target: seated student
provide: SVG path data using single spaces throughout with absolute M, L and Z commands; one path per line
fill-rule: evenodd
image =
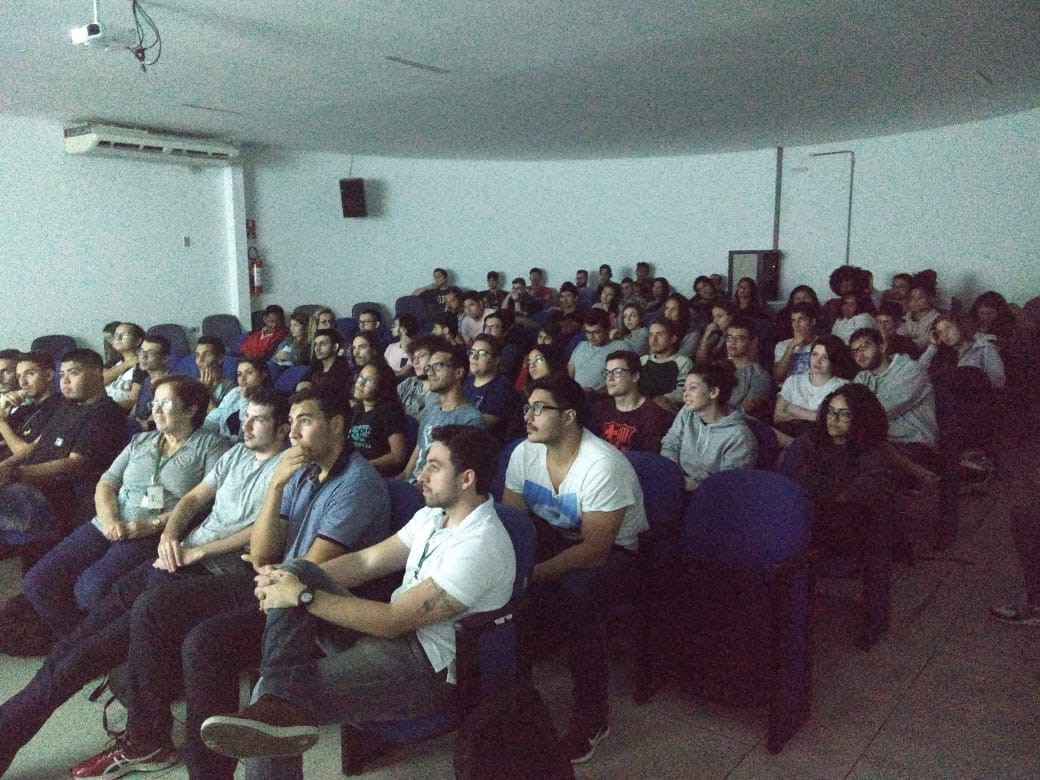
M 545 285 L 545 270 L 537 267 L 532 267 L 529 272 L 530 285 L 526 288 L 528 293 L 534 301 L 539 311 L 545 309 L 551 306 L 556 299 L 558 292 L 554 289 Z
M 773 318 L 773 342 L 779 342 L 792 338 L 791 313 L 793 306 L 798 303 L 810 303 L 812 316 L 820 331 L 825 332 L 826 319 L 816 293 L 810 285 L 798 285 L 792 289 L 786 304 Z
M 285 318 L 284 309 L 280 306 L 273 304 L 265 308 L 263 314 L 263 323 L 260 328 L 251 332 L 239 347 L 239 355 L 246 357 L 257 357 L 266 360 L 270 358 L 289 332 L 285 325 Z
M 168 363 L 170 351 L 170 342 L 166 337 L 156 334 L 146 336 L 139 351 L 139 367 L 147 375 L 142 383 L 133 409 L 132 416 L 142 430 L 154 430 L 154 424 L 152 418 L 152 402 L 154 398 L 154 388 L 159 381 L 173 373 L 169 370 Z
M 635 277 L 634 284 L 635 290 L 640 297 L 644 299 L 650 295 L 652 290 L 652 279 L 651 275 L 652 271 L 650 264 L 645 261 L 640 261 L 636 263 L 635 272 Z
M 86 508 L 84 498 L 126 443 L 128 435 L 125 412 L 105 394 L 100 354 L 88 349 L 75 349 L 64 353 L 60 367 L 62 402 L 28 447 L 0 462 L 0 541 L 13 545 L 49 545 L 61 539 L 73 525 L 81 520 Z
M 395 339 L 384 350 L 383 357 L 394 371 L 397 378 L 401 380 L 413 375 L 409 345 L 419 335 L 421 328 L 419 321 L 412 315 L 405 313 L 394 318 L 391 327 L 391 336 Z
M 532 345 L 533 341 L 528 331 L 524 326 L 517 324 L 514 312 L 504 307 L 485 317 L 484 332 L 500 339 L 502 343 L 502 352 L 499 367 L 499 372 L 506 376 L 510 381 L 515 381 L 521 369 L 524 358 Z
M 240 357 L 236 371 L 237 385 L 226 393 L 218 406 L 209 411 L 203 423 L 203 428 L 218 433 L 234 441 L 239 441 L 243 433 L 242 425 L 249 402 L 253 395 L 261 389 L 272 385 L 270 369 L 265 359 Z
M 355 450 L 363 456 L 384 476 L 393 476 L 400 472 L 409 454 L 406 438 L 406 416 L 397 393 L 396 382 L 392 369 L 382 359 L 377 357 L 366 364 L 359 372 L 354 388 L 354 400 L 352 421 L 348 434 Z
M 684 474 L 686 491 L 695 490 L 704 479 L 715 472 L 744 467 L 753 467 L 756 461 L 758 448 L 756 439 L 746 424 L 743 410 L 730 410 L 727 404 L 737 381 L 734 368 L 727 360 L 714 363 L 695 365 L 686 378 L 683 396 L 684 404 L 662 442 L 661 454 L 679 465 Z
M 789 317 L 793 334 L 791 338 L 777 342 L 774 352 L 773 379 L 779 386 L 790 376 L 806 372 L 809 367 L 809 358 L 812 344 L 815 339 L 815 316 L 811 304 L 800 302 L 791 307 Z
M 398 395 L 406 414 L 418 420 L 433 395 L 429 388 L 429 378 L 424 369 L 433 353 L 444 346 L 444 340 L 431 335 L 420 335 L 409 342 L 409 354 L 412 370 L 412 375 L 401 381 L 397 388 Z
M 625 347 L 641 356 L 649 354 L 649 329 L 644 323 L 643 311 L 640 305 L 635 303 L 627 303 L 623 305 L 621 316 L 616 330 L 611 334 L 613 339 L 625 342 Z
M 475 338 L 483 332 L 483 318 L 494 310 L 485 307 L 480 294 L 474 291 L 470 291 L 462 295 L 462 303 L 463 313 L 458 322 L 458 331 L 466 347 L 471 346 Z
M 74 777 L 95 777 L 132 771 L 157 771 L 177 762 L 172 743 L 173 716 L 169 708 L 183 689 L 186 708 L 185 739 L 180 754 L 188 765 L 189 776 L 216 780 L 234 777 L 234 763 L 205 749 L 198 734 L 201 722 L 211 715 L 238 709 L 240 671 L 258 663 L 265 620 L 256 605 L 254 572 L 242 569 L 217 575 L 166 580 L 146 590 L 132 605 L 126 673 L 127 726 L 123 739 L 69 769 Z M 335 393 L 308 390 L 290 398 L 290 446 L 273 471 L 250 533 L 249 560 L 258 572 L 271 565 L 301 557 L 318 564 L 344 553 L 366 548 L 387 536 L 390 507 L 386 483 L 346 438 L 346 412 Z
M 712 320 L 712 310 L 715 304 L 723 298 L 714 282 L 710 277 L 702 275 L 696 278 L 693 285 L 693 294 L 688 300 L 691 317 L 699 332 L 704 330 Z
M 549 309 L 550 322 L 556 326 L 561 337 L 566 341 L 583 326 L 584 316 L 580 306 L 576 287 L 571 282 L 565 282 L 560 289 L 558 301 L 558 305 Z
M 898 329 L 902 323 L 904 314 L 901 308 L 894 301 L 883 301 L 875 317 L 876 327 L 884 339 L 884 349 L 886 354 L 891 355 L 898 353 L 903 353 L 916 360 L 920 357 L 921 351 L 911 339 L 898 333 Z
M 881 293 L 881 304 L 891 303 L 894 307 L 894 310 L 898 310 L 900 319 L 904 315 L 907 309 L 909 293 L 911 288 L 912 275 L 904 272 L 893 274 L 891 287 Z
M 62 395 L 55 392 L 54 375 L 54 360 L 48 353 L 36 351 L 19 355 L 16 364 L 16 373 L 19 389 L 10 395 L 11 404 L 0 404 L 0 460 L 12 455 L 20 455 L 28 449 L 51 417 L 62 404 Z
M 95 493 L 96 517 L 72 532 L 28 571 L 24 580 L 25 595 L 40 616 L 58 637 L 68 634 L 107 593 L 114 582 L 141 563 L 154 557 L 155 538 L 163 529 L 166 516 L 180 498 L 197 485 L 230 446 L 228 440 L 218 434 L 202 430 L 209 394 L 199 382 L 178 374 L 158 381 L 152 406 L 156 430 L 135 435 L 98 482 Z
M 123 408 L 128 414 L 133 408 L 146 374 L 138 365 L 138 351 L 145 335 L 143 330 L 135 323 L 119 323 L 113 335 L 113 346 L 119 352 L 120 358 L 114 365 L 104 370 L 105 391 L 109 397 Z
M 358 333 L 369 333 L 378 334 L 383 325 L 381 312 L 374 308 L 365 308 L 359 313 L 357 325 L 358 327 Z
M 672 413 L 676 412 L 681 405 L 685 379 L 692 365 L 688 357 L 677 353 L 678 331 L 675 322 L 666 318 L 660 318 L 649 326 L 649 353 L 641 358 L 642 365 L 639 384 L 640 393 L 653 400 L 655 404 Z
M 271 360 L 281 366 L 288 367 L 310 363 L 311 350 L 308 335 L 308 329 L 311 318 L 304 312 L 292 312 L 289 321 L 289 331 L 275 350 Z
M 884 446 L 887 436 L 888 421 L 884 409 L 871 391 L 859 384 L 845 384 L 824 397 L 812 427 L 803 434 L 786 450 L 781 470 L 801 486 L 811 499 L 813 514 L 811 530 L 813 544 L 834 552 L 863 556 L 871 552 L 867 534 L 869 525 L 865 517 L 887 506 L 892 489 Z
M 753 321 L 757 330 L 761 328 L 764 333 L 773 318 L 773 311 L 760 298 L 758 287 L 756 281 L 750 277 L 744 277 L 739 280 L 733 295 L 733 302 L 737 310 L 737 314 Z
M 466 425 L 483 428 L 484 422 L 481 413 L 467 401 L 462 386 L 469 369 L 468 353 L 460 347 L 445 344 L 435 349 L 425 367 L 430 390 L 435 396 L 425 408 L 419 420 L 419 431 L 417 443 L 407 463 L 397 478 L 415 483 L 423 469 L 431 442 L 433 429 L 442 425 Z
M 431 334 L 455 345 L 463 346 L 463 340 L 459 332 L 459 321 L 457 315 L 446 310 L 435 315 L 432 320 Z
M 867 293 L 849 293 L 841 296 L 840 316 L 832 324 L 831 333 L 839 337 L 847 344 L 849 338 L 854 331 L 860 328 L 875 328 L 876 324 L 873 314 L 874 307 Z
M 1011 343 L 1016 321 L 1009 305 L 1003 296 L 994 291 L 988 291 L 979 295 L 972 304 L 969 315 L 975 324 L 977 333 L 983 335 L 996 346 L 998 350 L 1006 353 Z
M 607 312 L 610 318 L 610 330 L 616 329 L 618 322 L 618 317 L 621 301 L 621 287 L 612 281 L 608 281 L 600 286 L 599 291 L 599 300 L 591 307 L 595 309 L 601 309 Z
M 706 327 L 698 343 L 696 350 L 696 362 L 703 363 L 726 359 L 727 355 L 725 334 L 729 325 L 737 315 L 736 305 L 726 300 L 718 300 L 711 309 L 712 320 Z
M 499 310 L 509 310 L 518 318 L 526 318 L 540 310 L 539 303 L 529 292 L 525 281 L 522 277 L 515 277 L 511 283 L 511 291 Z
M 241 557 L 242 548 L 249 542 L 250 528 L 282 452 L 288 430 L 288 399 L 267 387 L 250 402 L 243 443 L 232 446 L 200 484 L 182 498 L 170 514 L 158 543 L 158 557 L 141 565 L 121 579 L 112 592 L 84 620 L 69 637 L 55 644 L 28 685 L 0 706 L 0 776 L 6 771 L 17 753 L 44 724 L 55 709 L 94 678 L 126 661 L 131 629 L 130 609 L 139 595 L 174 579 L 203 578 L 213 575 L 243 573 L 247 588 L 252 586 L 252 568 Z M 212 501 L 212 510 L 198 526 L 185 536 L 194 518 Z M 93 776 L 106 769 L 97 767 Z
M 907 313 L 897 333 L 909 337 L 921 351 L 925 350 L 931 341 L 931 332 L 933 324 L 939 315 L 939 311 L 934 307 L 936 293 L 934 277 L 926 272 L 914 275 L 908 299 Z
M 19 386 L 17 376 L 17 364 L 21 354 L 17 349 L 4 349 L 0 351 L 0 397 L 17 391 Z
M 227 379 L 223 376 L 223 360 L 225 356 L 225 346 L 220 338 L 213 336 L 202 336 L 197 341 L 194 353 L 194 361 L 199 372 L 199 381 L 210 391 L 210 411 L 219 406 L 227 393 L 237 387 L 237 380 Z
M 833 270 L 829 278 L 829 286 L 836 297 L 829 300 L 824 304 L 824 311 L 827 323 L 834 323 L 841 315 L 842 297 L 847 294 L 864 294 L 869 296 L 870 273 L 858 267 L 850 265 L 842 265 Z
M 565 374 L 566 370 L 567 357 L 563 354 L 563 345 L 568 341 L 562 336 L 558 323 L 551 319 L 540 327 L 537 333 L 535 343 L 539 346 L 551 346 L 556 347 L 555 353 L 562 357 Z M 531 351 L 523 359 L 520 371 L 513 383 L 513 388 L 522 393 L 530 380 L 530 367 L 529 360 Z
M 488 288 L 481 293 L 483 304 L 486 309 L 496 310 L 502 306 L 508 295 L 504 290 L 500 289 L 500 274 L 496 271 L 489 271 L 486 276 Z
M 476 338 L 468 351 L 469 361 L 469 373 L 463 383 L 463 392 L 467 401 L 475 407 L 482 415 L 485 427 L 498 439 L 503 440 L 509 424 L 515 416 L 520 404 L 520 398 L 506 377 L 498 373 L 501 345 L 495 337 L 483 333 Z
M 693 320 L 692 313 L 685 298 L 677 293 L 672 293 L 667 297 L 661 310 L 661 319 L 668 319 L 675 323 L 679 339 L 676 351 L 692 361 L 701 338 L 701 331 L 699 325 Z
M 458 288 L 449 284 L 448 272 L 442 268 L 434 268 L 433 273 L 433 283 L 415 289 L 411 294 L 421 298 L 430 316 L 444 311 L 446 299 L 449 292 L 459 293 Z
M 589 414 L 588 429 L 621 451 L 637 450 L 659 452 L 662 438 L 671 425 L 674 415 L 643 395 L 639 389 L 641 369 L 640 358 L 634 351 L 619 350 L 607 355 L 605 371 L 607 397 L 599 400 L 594 404 Z
M 355 373 L 365 366 L 372 360 L 380 357 L 383 353 L 383 347 L 378 333 L 371 329 L 367 331 L 360 331 L 352 338 L 350 346 L 350 359 Z
M 730 397 L 729 403 L 732 408 L 741 409 L 748 415 L 758 417 L 768 415 L 771 408 L 772 382 L 770 374 L 752 359 L 758 347 L 754 320 L 738 315 L 729 324 L 725 332 L 725 342 L 728 359 L 735 369 L 737 380 L 737 384 Z
M 486 432 L 461 426 L 435 428 L 429 459 L 419 478 L 425 504 L 400 531 L 374 546 L 335 558 L 319 566 L 304 560 L 291 561 L 258 578 L 257 597 L 266 616 L 260 677 L 254 703 L 234 715 L 215 715 L 202 723 L 202 738 L 211 749 L 235 757 L 266 757 L 247 762 L 247 777 L 303 778 L 301 754 L 318 740 L 318 724 L 421 717 L 441 710 L 452 700 L 456 678 L 453 621 L 465 615 L 497 609 L 509 602 L 516 575 L 516 558 L 510 538 L 497 515 L 488 491 L 497 461 L 497 445 Z M 403 568 L 405 576 L 388 603 L 359 598 L 354 591 L 362 583 Z M 342 649 L 316 661 L 313 655 L 317 637 Z
M 528 437 L 513 450 L 507 469 L 503 502 L 530 513 L 538 534 L 536 561 L 528 594 L 530 602 L 521 625 L 521 652 L 528 664 L 543 632 L 560 633 L 566 642 L 573 694 L 570 722 L 563 740 L 563 750 L 574 764 L 590 760 L 598 743 L 609 734 L 609 681 L 606 622 L 611 594 L 618 592 L 636 575 L 632 553 L 638 549 L 638 535 L 648 528 L 640 484 L 627 457 L 583 427 L 584 391 L 568 377 L 552 377 L 534 382 L 524 412 Z
M 931 343 L 919 359 L 919 363 L 927 369 L 930 377 L 934 383 L 957 367 L 971 367 L 979 369 L 986 375 L 992 388 L 996 390 L 1004 389 L 1006 379 L 1003 362 L 997 349 L 989 339 L 975 331 L 974 321 L 967 315 L 958 317 L 948 314 L 940 314 L 934 321 Z
M 586 314 L 584 328 L 585 340 L 579 343 L 571 354 L 568 363 L 568 375 L 586 390 L 598 394 L 606 388 L 603 372 L 607 355 L 623 346 L 621 342 L 611 341 L 609 337 L 610 327 L 609 316 L 605 310 L 593 308 Z
M 525 362 L 525 369 L 513 387 L 519 392 L 526 393 L 531 382 L 553 374 L 560 374 L 567 377 L 567 357 L 561 348 L 553 343 L 541 343 L 531 349 Z M 519 384 L 522 379 L 524 384 Z
M 624 277 L 620 283 L 621 293 L 621 300 L 620 305 L 622 309 L 626 306 L 631 304 L 637 306 L 641 312 L 645 310 L 646 298 L 650 296 L 652 287 L 652 280 L 647 280 L 645 287 L 641 287 L 630 277 Z M 642 293 L 645 289 L 645 295 Z
M 773 423 L 778 430 L 789 437 L 798 436 L 818 421 L 818 409 L 824 398 L 839 387 L 851 380 L 857 370 L 851 354 L 842 340 L 830 334 L 817 338 L 812 345 L 809 371 L 791 376 L 785 381 L 777 397 L 773 414 Z
M 648 314 L 659 312 L 663 307 L 665 302 L 672 291 L 669 281 L 664 276 L 659 276 L 654 279 L 651 284 L 651 295 L 645 299 L 644 306 L 644 311 Z
M 295 388 L 298 391 L 315 388 L 328 388 L 340 394 L 344 404 L 349 404 L 356 374 L 350 359 L 339 354 L 344 342 L 342 334 L 337 329 L 323 329 L 316 332 L 313 340 L 314 360 Z
M 849 347 L 860 370 L 854 378 L 855 382 L 866 386 L 876 395 L 886 412 L 889 421 L 887 455 L 895 467 L 920 482 L 933 482 L 942 459 L 938 452 L 938 430 L 935 413 L 935 393 L 925 368 L 905 355 L 898 353 L 890 357 L 883 352 L 881 333 L 872 329 L 861 329 L 852 334 Z

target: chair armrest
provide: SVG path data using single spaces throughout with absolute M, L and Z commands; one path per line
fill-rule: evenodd
M 456 650 L 456 681 L 459 706 L 464 711 L 477 703 L 484 691 L 514 681 L 517 669 L 516 628 L 515 619 L 518 605 L 514 600 L 499 609 L 468 615 L 454 622 Z

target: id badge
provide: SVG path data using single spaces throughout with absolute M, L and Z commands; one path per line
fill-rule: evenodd
M 162 485 L 149 485 L 146 490 L 141 503 L 142 508 L 152 510 L 161 510 L 164 504 L 163 497 L 164 492 Z

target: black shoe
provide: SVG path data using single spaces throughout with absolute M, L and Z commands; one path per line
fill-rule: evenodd
M 313 747 L 317 742 L 319 733 L 317 725 L 310 715 L 298 707 L 284 700 L 265 693 L 253 704 L 234 715 L 216 715 L 205 720 L 201 727 L 202 741 L 213 751 L 236 758 L 255 756 L 272 757 L 298 755 Z

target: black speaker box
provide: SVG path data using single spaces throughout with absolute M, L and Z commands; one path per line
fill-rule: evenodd
M 365 194 L 365 180 L 360 178 L 348 178 L 339 180 L 343 217 L 348 218 L 367 217 Z

